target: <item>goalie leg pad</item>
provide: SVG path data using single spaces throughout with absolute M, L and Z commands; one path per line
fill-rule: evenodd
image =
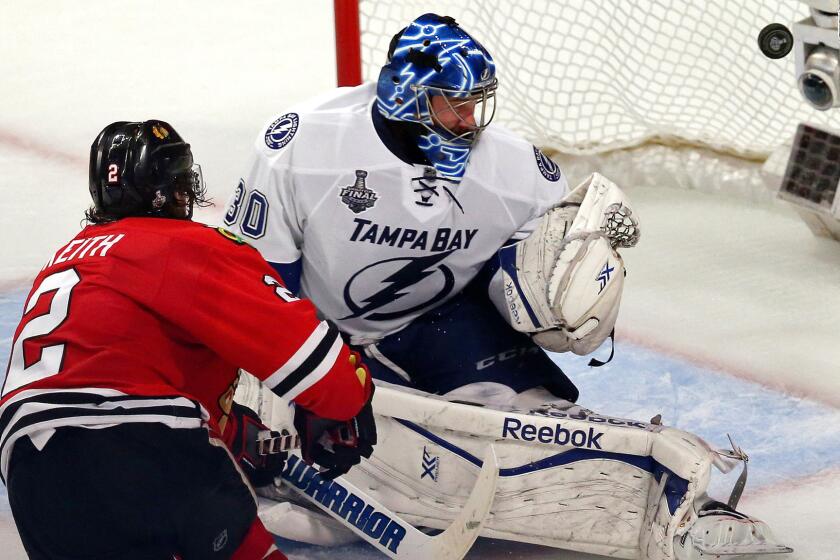
M 374 405 L 381 440 L 372 458 L 352 470 L 346 478 L 357 487 L 368 489 L 371 496 L 415 525 L 444 529 L 460 514 L 481 464 L 481 453 L 491 442 L 496 448 L 501 469 L 493 509 L 482 534 L 488 537 L 534 543 L 615 557 L 642 560 L 693 560 L 727 554 L 763 554 L 791 550 L 775 543 L 763 523 L 733 511 L 705 496 L 712 466 L 727 472 L 738 463 L 721 460 L 732 455 L 714 450 L 697 436 L 665 426 L 605 416 L 565 403 L 548 403 L 541 406 L 526 405 L 525 410 L 476 406 L 380 385 Z M 285 423 L 292 422 L 284 404 Z

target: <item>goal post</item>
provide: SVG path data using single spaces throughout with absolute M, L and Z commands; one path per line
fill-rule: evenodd
M 334 9 L 337 81 L 338 87 L 360 85 L 362 80 L 361 37 L 359 21 L 359 0 L 334 0 Z

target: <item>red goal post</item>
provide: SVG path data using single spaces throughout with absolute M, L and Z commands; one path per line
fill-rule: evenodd
M 335 40 L 336 46 L 337 83 L 338 87 L 359 85 L 362 81 L 361 48 L 361 37 L 359 21 L 359 0 L 334 0 Z

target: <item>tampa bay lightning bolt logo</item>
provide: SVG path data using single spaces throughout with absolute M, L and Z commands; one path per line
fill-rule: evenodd
M 439 263 L 456 249 L 421 257 L 401 257 L 384 260 L 371 264 L 354 274 L 346 284 L 343 294 L 345 303 L 352 312 L 341 320 L 362 317 L 371 321 L 385 321 L 402 317 L 430 306 L 442 300 L 452 292 L 455 283 L 452 269 Z
M 537 147 L 533 147 L 534 152 L 539 170 L 546 179 L 552 182 L 555 182 L 559 180 L 562 174 L 558 165 L 540 151 Z
M 265 134 L 265 142 L 268 147 L 275 150 L 283 148 L 291 141 L 298 129 L 299 121 L 299 116 L 295 113 L 287 113 L 274 121 L 270 124 Z

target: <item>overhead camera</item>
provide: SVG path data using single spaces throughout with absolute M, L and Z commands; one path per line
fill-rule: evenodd
M 827 110 L 834 107 L 840 107 L 840 35 L 838 35 L 838 9 L 840 9 L 840 0 L 800 0 L 810 6 L 810 16 L 794 24 L 792 33 L 784 24 L 774 23 L 766 26 L 758 36 L 759 47 L 765 56 L 776 59 L 784 57 L 793 48 L 795 52 L 795 68 L 799 90 L 803 97 L 810 105 L 819 110 Z
M 764 163 L 763 176 L 777 188 L 779 198 L 790 202 L 803 220 L 815 235 L 840 241 L 840 146 L 840 132 L 806 123 L 800 123 L 791 147 L 782 146 Z M 823 111 L 840 106 L 840 37 L 838 29 L 838 12 L 840 0 L 800 0 L 809 6 L 811 16 L 793 24 L 793 33 L 781 24 L 770 24 L 759 35 L 759 48 L 768 58 L 782 58 L 793 49 L 795 53 L 795 70 L 801 96 L 813 107 Z M 782 175 L 780 165 L 788 149 L 786 168 Z

